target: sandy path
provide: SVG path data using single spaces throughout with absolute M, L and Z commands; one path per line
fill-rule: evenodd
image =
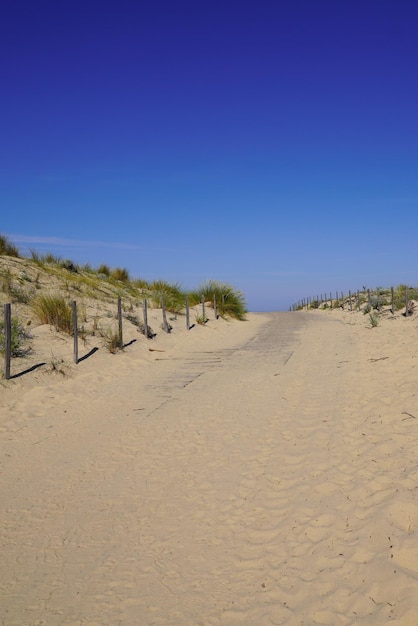
M 102 625 L 206 625 L 415 624 L 418 613 L 418 550 L 415 536 L 417 467 L 412 425 L 400 408 L 394 427 L 392 394 L 385 379 L 364 376 L 370 366 L 359 335 L 337 320 L 302 314 L 274 314 L 248 338 L 235 344 L 197 352 L 190 349 L 147 365 L 139 380 L 130 373 L 117 381 L 117 390 L 99 377 L 90 396 L 83 396 L 83 408 L 72 398 L 55 396 L 52 386 L 45 406 L 34 400 L 32 417 L 38 415 L 37 429 L 27 429 L 15 403 L 16 429 L 7 431 L 3 454 L 4 477 L 2 491 L 1 623 L 8 626 Z

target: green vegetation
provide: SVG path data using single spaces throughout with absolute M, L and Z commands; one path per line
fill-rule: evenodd
M 320 307 L 320 303 L 318 299 L 314 300 L 310 303 L 310 308 L 313 309 L 318 309 Z M 300 308 L 302 308 L 301 306 Z
M 41 323 L 53 325 L 56 329 L 69 334 L 73 333 L 72 312 L 72 308 L 63 296 L 46 294 L 36 297 L 32 304 L 33 311 L 39 319 Z
M 377 292 L 379 293 L 370 295 L 370 305 L 372 309 L 379 310 L 384 306 L 387 304 L 386 298 L 381 294 L 383 293 Z
M 195 305 L 202 301 L 202 296 L 206 302 L 213 303 L 216 296 L 217 313 L 222 317 L 231 317 L 240 320 L 245 320 L 245 316 L 247 311 L 244 295 L 228 284 L 215 281 L 208 281 L 195 290 L 191 291 L 189 295 L 191 305 Z
M 317 299 L 311 301 L 308 308 L 315 309 L 320 309 L 335 308 L 340 307 L 354 311 L 361 311 L 365 316 L 376 311 L 380 314 L 391 313 L 405 309 L 408 300 L 408 311 L 403 314 L 407 316 L 412 315 L 414 308 L 414 304 L 418 302 L 418 287 L 413 287 L 403 284 L 399 284 L 393 291 L 393 311 L 392 310 L 392 288 L 388 288 L 378 287 L 374 289 L 368 289 L 364 286 L 362 291 L 354 292 L 351 293 L 351 308 L 350 305 L 350 296 L 342 300 L 334 299 L 331 307 L 329 302 L 321 302 Z M 293 310 L 300 310 L 303 308 L 300 302 L 296 305 L 292 305 Z
M 97 269 L 97 272 L 98 274 L 108 278 L 111 276 L 111 270 L 109 266 L 105 264 L 101 264 Z
M 30 294 L 19 285 L 15 284 L 16 280 L 15 282 L 12 272 L 7 268 L 0 272 L 0 281 L 1 291 L 9 296 L 10 303 L 15 303 L 19 302 L 21 303 L 28 304 L 30 299 Z M 23 285 L 25 279 L 21 278 L 18 282 Z
M 196 323 L 200 325 L 204 325 L 209 321 L 207 317 L 202 314 L 198 315 L 195 316 Z
M 115 269 L 111 271 L 110 278 L 111 278 L 116 281 L 119 281 L 125 283 L 129 282 L 129 273 L 127 269 L 123 268 L 115 268 Z
M 162 298 L 164 298 L 164 304 L 167 311 L 176 314 L 180 312 L 185 307 L 185 294 L 177 283 L 172 285 L 162 280 L 155 280 L 148 285 L 148 290 L 152 305 L 159 308 L 161 305 Z
M 4 294 L 3 302 L 9 302 L 29 305 L 42 323 L 50 323 L 58 329 L 71 334 L 72 328 L 70 300 L 85 297 L 112 304 L 118 296 L 123 299 L 124 310 L 133 310 L 141 299 L 147 299 L 153 307 L 160 307 L 163 297 L 166 311 L 174 315 L 183 314 L 187 295 L 191 306 L 200 304 L 203 296 L 208 305 L 212 306 L 216 296 L 217 313 L 221 316 L 244 320 L 247 311 L 244 295 L 229 285 L 215 281 L 209 281 L 192 291 L 183 290 L 178 283 L 171 284 L 163 280 L 147 281 L 141 278 L 131 279 L 128 270 L 120 267 L 112 268 L 102 262 L 96 269 L 87 264 L 82 266 L 69 259 L 64 259 L 56 255 L 30 250 L 30 258 L 20 257 L 16 247 L 5 237 L 0 235 L 0 255 L 16 256 L 16 260 L 13 265 L 0 266 L 0 295 Z M 51 292 L 63 294 L 60 296 L 50 296 Z
M 115 353 L 123 348 L 121 344 L 120 336 L 118 331 L 111 328 L 106 329 L 108 330 L 100 331 L 100 335 L 102 338 L 106 347 L 110 353 L 114 354 Z
M 14 257 L 19 257 L 19 252 L 17 247 L 5 236 L 0 234 L 0 255 L 4 255 Z
M 20 322 L 15 318 L 12 318 L 11 323 L 11 357 L 24 357 L 30 350 L 29 348 L 25 348 L 25 342 L 32 337 L 24 328 Z M 0 353 L 4 355 L 5 347 L 5 334 L 4 321 L 0 320 Z

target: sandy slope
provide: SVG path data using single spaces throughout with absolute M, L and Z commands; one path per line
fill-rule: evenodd
M 2 540 L 0 616 L 4 625 L 210 625 L 417 624 L 418 607 L 418 501 L 416 359 L 412 347 L 417 338 L 417 320 L 397 317 L 371 329 L 362 314 L 313 312 L 252 315 L 247 323 L 225 322 L 164 338 L 163 352 L 144 353 L 142 345 L 133 345 L 122 354 L 88 359 L 67 377 L 39 375 L 38 386 L 17 379 L 1 387 L 1 490 Z

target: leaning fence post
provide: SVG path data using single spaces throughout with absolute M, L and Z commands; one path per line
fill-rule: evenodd
M 73 328 L 74 346 L 73 357 L 74 363 L 77 364 L 78 362 L 78 335 L 77 312 L 77 306 L 76 301 L 72 301 L 72 308 Z
M 121 299 L 122 298 L 118 297 L 118 317 L 119 337 L 119 345 L 122 349 L 123 344 L 122 323 L 122 306 Z
M 4 320 L 5 348 L 5 378 L 6 380 L 10 379 L 11 348 L 11 304 L 4 304 Z

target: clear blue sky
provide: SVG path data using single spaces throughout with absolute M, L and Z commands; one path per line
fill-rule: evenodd
M 1 97 L 0 232 L 11 237 L 24 255 L 31 249 L 50 252 L 77 262 L 128 268 L 132 277 L 167 280 L 192 289 L 209 278 L 228 282 L 245 293 L 250 311 L 286 309 L 296 300 L 324 292 L 407 283 L 418 285 L 418 3 L 414 1 L 356 0 L 196 1 L 18 1 L 3 4 L 0 28 Z

